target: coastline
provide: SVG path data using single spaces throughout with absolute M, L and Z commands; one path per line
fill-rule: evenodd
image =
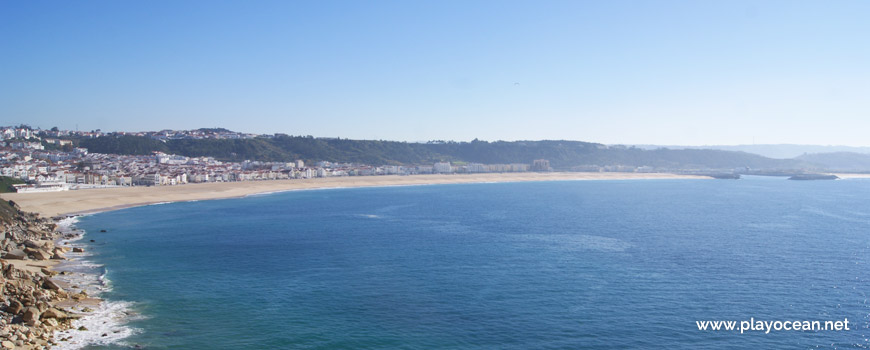
M 505 174 L 383 176 L 328 178 L 196 184 L 173 186 L 95 189 L 58 192 L 32 193 L 5 193 L 0 196 L 5 201 L 14 201 L 21 211 L 39 214 L 43 221 L 54 224 L 55 244 L 64 247 L 67 254 L 64 260 L 50 260 L 45 262 L 4 260 L 6 264 L 30 273 L 56 276 L 56 282 L 71 293 L 81 292 L 70 299 L 55 300 L 51 305 L 76 317 L 65 320 L 46 341 L 56 349 L 78 349 L 90 345 L 115 343 L 138 331 L 126 325 L 135 315 L 132 303 L 121 300 L 105 300 L 100 295 L 111 290 L 104 267 L 90 260 L 90 248 L 84 239 L 86 233 L 75 226 L 77 216 L 138 206 L 177 202 L 233 198 L 299 190 L 475 183 L 496 183 L 542 181 L 608 180 L 691 179 L 711 179 L 705 176 L 683 175 L 656 173 L 509 173 Z
M 870 174 L 856 173 L 831 173 L 829 174 L 834 175 L 841 179 L 847 180 L 848 179 L 866 179 L 870 178 Z
M 66 260 L 55 266 L 54 270 L 60 273 L 57 277 L 58 282 L 70 287 L 74 286 L 88 297 L 80 300 L 69 300 L 56 303 L 56 306 L 73 312 L 81 317 L 71 322 L 69 329 L 58 329 L 53 336 L 55 343 L 53 349 L 64 350 L 74 350 L 93 345 L 109 345 L 134 334 L 136 330 L 126 325 L 133 314 L 132 303 L 121 300 L 107 300 L 101 294 L 111 291 L 110 281 L 106 277 L 107 270 L 104 266 L 88 259 L 92 254 L 85 238 L 86 232 L 76 226 L 79 215 L 58 220 L 58 228 L 64 235 L 57 243 L 72 248 L 84 248 L 80 251 L 68 253 Z
M 74 255 L 81 251 L 62 243 L 66 234 L 57 221 L 23 211 L 12 203 L 0 202 L 0 230 L 5 236 L 0 245 L 2 249 L 2 290 L 3 301 L 0 305 L 0 344 L 4 349 L 42 349 L 56 344 L 55 333 L 71 328 L 73 323 L 85 316 L 61 305 L 75 305 L 88 298 L 87 294 L 80 292 L 64 281 L 66 273 L 54 269 L 70 259 L 65 255 Z
M 670 174 L 666 173 L 619 173 L 615 172 L 595 173 L 569 172 L 556 172 L 552 173 L 501 173 L 401 176 L 397 175 L 317 178 L 307 179 L 255 181 L 190 184 L 172 186 L 111 188 L 39 193 L 3 193 L 0 198 L 14 201 L 24 211 L 39 213 L 43 217 L 79 215 L 160 203 L 235 198 L 258 194 L 296 190 L 419 185 L 502 182 L 595 180 L 668 179 L 711 179 L 707 176 Z

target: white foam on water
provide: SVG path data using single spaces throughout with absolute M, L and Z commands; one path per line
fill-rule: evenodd
M 104 345 L 120 343 L 122 339 L 137 333 L 137 329 L 127 326 L 128 322 L 139 317 L 132 311 L 133 303 L 125 301 L 102 300 L 98 305 L 81 305 L 71 308 L 70 311 L 82 315 L 80 319 L 73 321 L 71 329 L 54 333 L 54 339 L 57 344 L 53 349 L 63 349 L 67 350 L 80 349 L 90 345 Z M 69 259 L 54 269 L 67 272 L 53 277 L 70 285 L 70 291 L 76 293 L 84 289 L 88 296 L 99 298 L 101 294 L 112 290 L 111 282 L 106 276 L 107 270 L 103 265 L 87 260 L 91 254 L 85 245 L 77 242 L 84 238 L 84 231 L 79 230 L 74 226 L 79 217 L 73 217 L 60 220 L 57 225 L 63 234 L 76 233 L 74 237 L 63 239 L 58 242 L 61 246 L 86 248 L 84 252 L 78 253 L 70 252 L 65 256 Z
M 868 221 L 863 218 L 854 218 L 841 215 L 824 210 L 820 208 L 812 207 L 805 207 L 800 209 L 801 212 L 805 212 L 818 215 L 845 221 L 861 223 L 865 223 Z
M 265 196 L 273 194 L 285 192 L 289 192 L 290 190 L 286 191 L 273 191 L 263 192 L 251 194 L 244 195 L 243 197 L 256 197 Z
M 632 247 L 631 243 L 619 239 L 594 235 L 572 234 L 527 234 L 518 236 L 528 240 L 536 241 L 547 244 L 554 249 L 567 250 L 586 250 L 606 252 L 622 252 Z
M 68 265 L 61 270 L 69 272 L 63 275 L 57 275 L 54 279 L 62 281 L 70 285 L 70 292 L 77 292 L 84 290 L 90 296 L 97 296 L 105 292 L 111 291 L 111 285 L 109 280 L 105 278 L 106 270 L 101 265 L 93 264 L 89 264 L 85 266 Z
M 139 332 L 135 329 L 124 325 L 137 316 L 131 312 L 132 303 L 121 301 L 102 301 L 92 312 L 82 313 L 86 316 L 72 322 L 72 328 L 65 331 L 56 332 L 54 336 L 57 345 L 51 348 L 55 349 L 68 350 L 80 349 L 90 345 L 105 345 L 117 343 L 124 339 Z M 82 312 L 80 308 L 74 311 Z M 82 327 L 87 330 L 78 330 Z
M 74 230 L 74 226 L 78 221 L 79 216 L 72 216 L 60 220 L 57 222 L 58 228 L 61 232 L 66 233 Z

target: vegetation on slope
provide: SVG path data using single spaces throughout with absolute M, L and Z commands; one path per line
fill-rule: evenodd
M 10 177 L 0 176 L 0 193 L 15 192 L 15 189 L 11 186 L 14 184 L 21 184 L 25 182 L 22 180 Z
M 819 169 L 825 169 L 833 171 L 859 172 L 866 171 L 870 171 L 870 154 L 857 153 L 853 152 L 834 152 L 828 153 L 806 154 L 795 158 L 807 163 Z
M 552 167 L 559 169 L 588 165 L 603 166 L 624 165 L 679 169 L 726 169 L 741 168 L 792 169 L 801 167 L 801 163 L 794 160 L 778 160 L 741 152 L 693 149 L 677 150 L 666 149 L 644 150 L 632 147 L 609 147 L 599 144 L 575 141 L 495 141 L 413 143 L 375 140 L 357 140 L 280 135 L 272 138 L 261 137 L 250 139 L 182 139 L 159 141 L 144 137 L 123 135 L 80 140 L 79 144 L 93 152 L 140 155 L 158 151 L 189 156 L 209 156 L 228 161 L 257 160 L 266 161 L 292 161 L 298 159 L 313 161 L 353 162 L 377 165 L 388 164 L 429 164 L 440 161 L 460 161 L 490 164 L 513 163 L 530 163 L 536 159 L 548 159 Z
M 125 135 L 94 138 L 92 139 L 81 139 L 78 143 L 79 147 L 86 147 L 90 152 L 110 154 L 139 155 L 148 155 L 155 151 L 168 152 L 169 150 L 168 146 L 160 141 L 145 137 Z
M 15 218 L 17 211 L 12 205 L 9 201 L 4 200 L 0 200 L 0 224 L 7 224 L 12 223 Z

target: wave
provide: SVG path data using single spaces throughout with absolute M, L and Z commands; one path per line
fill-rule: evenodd
M 357 214 L 356 217 L 366 218 L 373 219 L 378 219 L 382 218 L 381 216 L 372 214 Z
M 526 234 L 517 236 L 527 241 L 533 241 L 541 243 L 552 248 L 561 250 L 584 251 L 617 252 L 622 252 L 633 247 L 631 243 L 619 239 L 595 235 L 573 234 Z
M 103 300 L 98 303 L 80 303 L 68 309 L 84 316 L 72 322 L 72 328 L 68 330 L 55 332 L 54 337 L 56 344 L 53 349 L 73 350 L 95 345 L 118 344 L 124 339 L 140 331 L 129 326 L 128 322 L 139 317 L 133 310 L 134 303 L 126 301 Z M 68 260 L 55 268 L 55 270 L 68 272 L 64 274 L 59 274 L 54 278 L 73 286 L 72 291 L 77 292 L 83 290 L 91 297 L 98 298 L 103 294 L 112 290 L 111 280 L 107 278 L 108 270 L 104 265 L 92 262 L 86 259 L 92 255 L 85 245 L 77 242 L 83 239 L 85 232 L 75 227 L 79 217 L 73 217 L 60 220 L 57 226 L 67 238 L 59 241 L 60 245 L 65 246 L 86 248 L 84 252 L 77 253 L 71 252 L 67 254 Z M 71 233 L 75 235 L 66 236 Z
M 93 311 L 85 313 L 85 317 L 72 322 L 72 329 L 55 333 L 55 340 L 57 344 L 51 349 L 70 350 L 81 349 L 88 346 L 118 344 L 124 339 L 139 332 L 138 330 L 124 325 L 138 316 L 131 311 L 134 304 L 124 301 L 104 301 L 94 307 Z
M 57 221 L 58 230 L 63 233 L 67 233 L 75 231 L 75 225 L 79 220 L 79 216 L 70 216 Z
M 820 208 L 812 207 L 803 207 L 800 211 L 808 213 L 831 218 L 844 221 L 860 223 L 867 223 L 868 220 L 861 218 L 857 218 L 849 217 L 841 215 L 824 210 Z

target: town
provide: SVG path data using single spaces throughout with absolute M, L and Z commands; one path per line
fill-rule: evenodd
M 320 160 L 308 165 L 303 159 L 292 162 L 268 162 L 253 160 L 238 162 L 228 162 L 209 157 L 193 157 L 155 152 L 150 155 L 122 155 L 94 153 L 77 146 L 68 138 L 89 138 L 108 137 L 101 131 L 72 131 L 55 128 L 44 130 L 22 125 L 0 127 L 0 176 L 22 180 L 21 184 L 13 185 L 18 192 L 40 192 L 126 186 L 168 186 L 196 183 L 273 180 L 286 179 L 305 179 L 322 177 L 396 175 L 545 171 L 551 170 L 548 160 L 536 160 L 531 164 L 487 164 L 455 162 L 443 162 L 421 165 L 378 165 L 328 162 Z M 190 130 L 165 130 L 154 132 L 122 132 L 113 134 L 144 136 L 157 140 L 180 139 L 240 139 L 272 136 L 232 132 L 224 128 Z

